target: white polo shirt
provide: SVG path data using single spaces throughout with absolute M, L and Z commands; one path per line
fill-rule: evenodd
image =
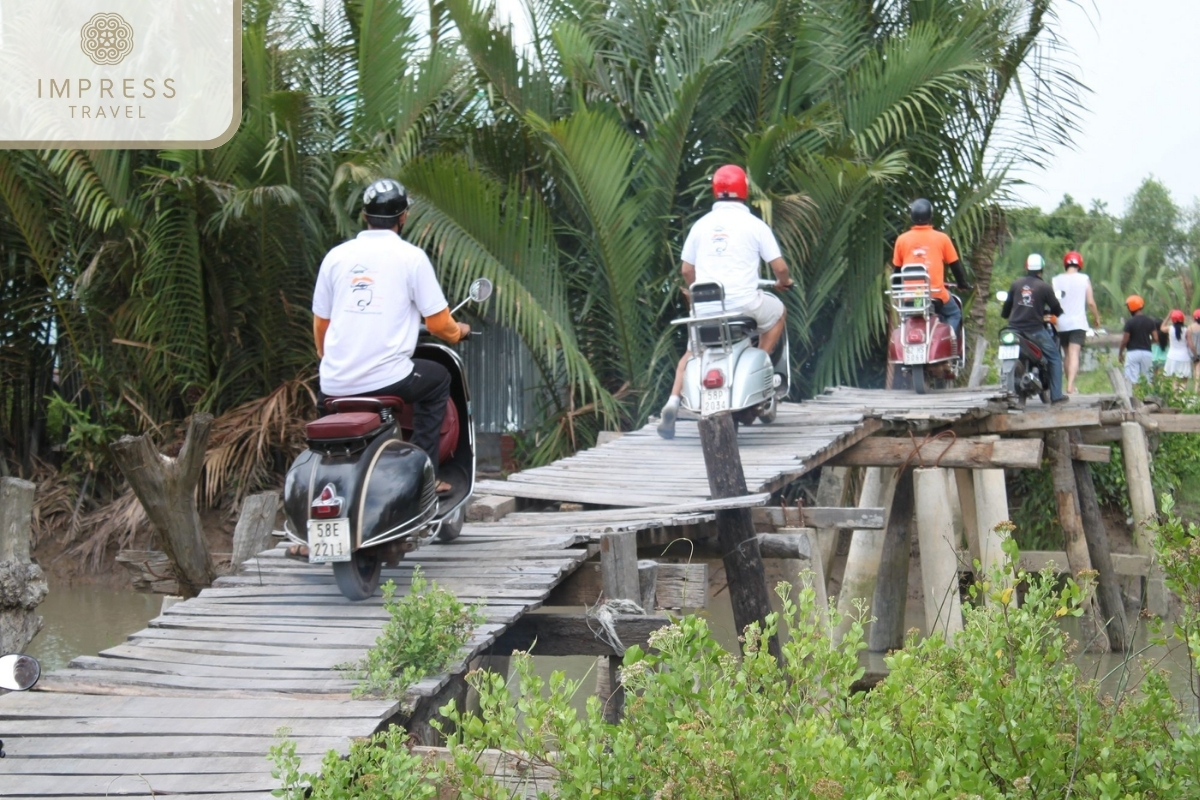
M 320 367 L 320 390 L 330 396 L 347 396 L 382 389 L 407 377 L 413 369 L 412 358 L 422 320 L 448 307 L 428 257 L 420 248 L 404 241 L 392 230 L 367 230 L 331 250 L 321 264 L 313 296 L 313 315 L 330 320 Z
M 699 219 L 690 230 L 683 247 L 682 260 L 695 266 L 696 282 L 719 282 L 724 285 L 726 307 L 731 310 L 748 305 L 757 299 L 760 292 L 757 282 L 760 278 L 760 261 L 769 262 L 781 257 L 779 245 L 768 225 L 752 213 L 746 204 L 733 201 L 716 201 L 710 212 Z

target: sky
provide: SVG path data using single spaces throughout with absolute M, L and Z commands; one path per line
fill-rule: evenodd
M 1107 203 L 1110 212 L 1119 214 L 1142 180 L 1151 174 L 1166 184 L 1178 205 L 1187 206 L 1200 195 L 1200 0 L 1059 0 L 1059 31 L 1073 49 L 1078 78 L 1090 89 L 1082 98 L 1085 109 L 1081 114 L 1073 148 L 1058 148 L 1043 171 L 1020 173 L 1027 185 L 1016 187 L 1019 200 L 1051 210 L 1066 192 L 1086 206 L 1095 198 Z M 498 0 L 499 14 L 513 21 L 518 41 L 528 34 L 519 0 Z
M 1086 205 L 1094 198 L 1107 202 L 1111 212 L 1120 213 L 1143 178 L 1151 174 L 1166 184 L 1178 205 L 1190 205 L 1200 189 L 1200 0 L 1080 0 L 1075 4 L 1063 3 L 1059 24 L 1063 35 L 1073 47 L 1081 81 L 1092 90 L 1082 98 L 1087 110 L 1082 114 L 1074 149 L 1059 149 L 1044 172 L 1023 174 L 1029 185 L 1017 189 L 1019 198 L 1048 210 L 1054 207 L 1065 192 Z

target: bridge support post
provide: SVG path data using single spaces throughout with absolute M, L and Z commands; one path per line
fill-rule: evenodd
M 1003 537 L 997 530 L 1002 524 L 1010 521 L 1005 477 L 1003 469 L 973 470 L 972 480 L 975 498 L 976 523 L 979 533 L 979 557 L 983 576 L 989 579 L 995 569 L 1000 569 L 1006 574 L 1010 574 L 1003 568 L 1006 557 L 1002 548 Z
M 1065 428 L 1046 432 L 1047 449 L 1050 455 L 1058 518 L 1064 533 L 1065 548 L 1071 573 L 1077 577 L 1083 572 L 1093 572 L 1092 564 L 1078 498 L 1078 490 L 1071 458 L 1070 437 Z M 1085 648 L 1090 652 L 1109 652 L 1110 644 L 1103 624 L 1094 592 L 1084 597 L 1081 621 L 1081 634 Z
M 857 613 L 856 601 L 866 604 L 873 602 L 882 553 L 884 537 L 874 530 L 854 530 L 852 537 L 836 608 L 842 620 L 834 634 L 834 640 L 839 641 L 851 627 L 852 617 Z M 859 507 L 876 507 L 891 508 L 896 482 L 896 470 L 891 468 L 868 467 L 865 472 L 864 481 L 859 500 Z
M 939 631 L 949 643 L 963 627 L 958 585 L 957 542 L 952 518 L 947 470 L 940 468 L 922 468 L 914 470 L 914 486 L 927 630 L 931 633 Z
M 1111 651 L 1126 651 L 1130 644 L 1121 589 L 1112 561 L 1111 552 L 1095 488 L 1090 466 L 1087 462 L 1074 460 L 1073 467 L 1084 532 L 1093 567 L 1098 573 L 1097 598 L 1102 615 L 1106 622 Z M 1071 429 L 1068 433 L 1073 444 L 1082 443 L 1082 435 L 1079 429 Z
M 973 470 L 965 469 L 954 469 L 953 474 L 963 529 L 963 536 L 968 551 L 972 560 L 979 560 L 982 564 L 981 549 L 981 537 L 976 506 Z
M 740 634 L 751 623 L 764 621 L 771 609 L 764 567 L 750 508 L 717 510 L 715 520 L 732 604 L 735 626 Z M 748 491 L 740 456 L 735 424 L 729 411 L 700 418 L 699 431 L 712 499 L 721 499 L 747 495 Z M 777 658 L 781 655 L 777 637 L 772 637 L 768 647 Z
M 844 507 L 849 481 L 849 468 L 843 467 L 822 466 L 815 503 L 820 507 Z M 817 528 L 817 536 L 820 559 L 824 572 L 816 578 L 824 581 L 824 588 L 828 586 L 829 574 L 833 559 L 839 534 L 838 528 Z
M 907 468 L 897 479 L 882 544 L 878 574 L 871 610 L 876 619 L 870 630 L 869 649 L 874 652 L 886 652 L 904 647 L 905 619 L 911 546 L 911 528 L 914 509 L 914 494 L 913 471 Z
M 637 557 L 637 535 L 634 531 L 601 534 L 600 544 L 602 593 L 606 600 L 628 600 L 642 604 L 642 588 L 639 576 L 639 565 Z M 605 719 L 615 725 L 622 716 L 625 696 L 619 678 L 620 656 L 598 656 L 597 661 L 596 692 L 603 706 Z
M 1156 518 L 1157 512 L 1151 477 L 1149 448 L 1144 430 L 1139 422 L 1130 421 L 1121 423 L 1121 442 L 1126 478 L 1134 521 L 1134 542 L 1140 554 L 1154 556 L 1153 533 L 1148 524 Z M 1161 617 L 1167 614 L 1167 595 L 1160 568 L 1152 562 L 1151 571 L 1144 584 L 1144 606 L 1152 613 Z

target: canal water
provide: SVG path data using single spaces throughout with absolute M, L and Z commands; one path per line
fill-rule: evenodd
M 100 651 L 122 643 L 128 635 L 146 627 L 147 622 L 160 612 L 162 596 L 139 593 L 132 590 L 112 590 L 87 586 L 51 585 L 49 594 L 37 610 L 44 620 L 44 626 L 26 651 L 41 661 L 43 671 L 62 668 L 77 655 L 94 655 Z

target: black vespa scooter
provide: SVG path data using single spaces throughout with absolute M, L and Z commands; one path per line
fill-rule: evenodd
M 339 589 L 346 598 L 357 601 L 371 597 L 377 588 L 383 563 L 396 563 L 427 537 L 449 542 L 460 534 L 475 480 L 475 440 L 470 397 L 463 362 L 455 351 L 423 334 L 413 356 L 442 364 L 451 374 L 451 387 L 437 452 L 439 476 L 453 487 L 448 495 L 438 498 L 431 455 L 407 442 L 412 430 L 413 408 L 398 397 L 347 397 L 326 399 L 326 409 L 334 412 L 306 425 L 307 449 L 299 455 L 287 473 L 284 490 L 285 532 L 290 541 L 308 547 L 308 563 L 331 563 Z M 492 295 L 492 283 L 484 277 L 472 282 L 468 297 L 454 311 L 471 301 L 481 304 Z

